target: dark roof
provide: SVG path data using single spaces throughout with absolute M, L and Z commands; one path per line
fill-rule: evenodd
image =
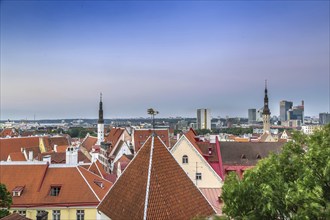
M 222 159 L 224 165 L 245 165 L 252 166 L 256 165 L 259 160 L 264 158 L 268 156 L 271 152 L 278 153 L 280 152 L 283 145 L 283 143 L 279 142 L 220 142 L 220 147 Z
M 159 138 L 151 136 L 146 142 L 117 181 L 98 207 L 99 210 L 112 219 L 143 219 L 144 216 L 150 219 L 191 219 L 197 216 L 209 216 L 215 214 L 214 210 L 177 162 Z M 145 204 L 146 200 L 148 204 Z
M 32 219 L 19 215 L 21 214 L 16 213 L 12 213 L 14 214 L 11 214 L 5 217 L 1 218 L 1 220 L 30 220 Z

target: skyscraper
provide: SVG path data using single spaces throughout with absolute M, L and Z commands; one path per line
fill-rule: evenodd
M 248 122 L 249 124 L 253 124 L 256 123 L 256 109 L 248 109 Z
M 325 125 L 329 123 L 330 123 L 330 113 L 320 113 L 319 116 L 319 124 L 321 125 Z
M 210 109 L 197 109 L 197 129 L 211 129 L 211 122 Z
M 95 144 L 100 145 L 103 141 L 104 143 L 104 126 L 103 111 L 102 94 L 101 92 L 100 96 L 99 109 L 99 115 L 97 131 L 97 138 L 98 136 L 97 143 Z
M 290 109 L 291 109 L 293 105 L 293 102 L 284 100 L 283 100 L 281 101 L 280 102 L 280 120 L 281 122 L 289 120 L 288 119 L 287 113 L 289 110 Z

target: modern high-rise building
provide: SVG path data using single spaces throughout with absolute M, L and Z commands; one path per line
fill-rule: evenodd
M 303 103 L 299 106 L 294 106 L 290 109 L 287 112 L 287 120 L 300 120 L 302 124 L 303 122 L 304 124 L 304 101 L 301 102 Z
M 211 120 L 210 109 L 197 109 L 197 129 L 211 129 Z
M 248 109 L 248 122 L 249 124 L 253 124 L 256 123 L 256 109 Z
M 330 123 L 330 113 L 320 113 L 319 116 L 319 124 L 321 125 L 325 125 Z
M 292 108 L 293 104 L 293 103 L 294 102 L 284 100 L 280 101 L 280 121 L 282 122 L 288 120 L 287 113 L 289 110 L 290 109 Z

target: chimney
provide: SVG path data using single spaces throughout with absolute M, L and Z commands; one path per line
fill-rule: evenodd
M 49 163 L 47 164 L 51 164 L 51 155 L 47 155 L 43 156 L 43 161 L 45 161 Z
M 72 146 L 68 146 L 67 150 L 66 151 L 66 164 L 78 164 L 78 150 L 76 149 Z
M 28 157 L 29 161 L 33 161 L 33 151 L 29 151 L 29 159 Z
M 55 143 L 54 147 L 54 151 L 57 152 L 57 145 Z
M 121 166 L 120 161 L 118 161 L 117 168 L 117 178 L 119 178 L 121 174 Z
M 177 140 L 181 139 L 180 138 L 180 133 L 177 133 Z

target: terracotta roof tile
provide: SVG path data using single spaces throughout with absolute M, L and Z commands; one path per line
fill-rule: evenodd
M 5 184 L 10 192 L 17 186 L 26 186 L 21 196 L 14 196 L 12 208 L 18 207 L 49 206 L 53 205 L 57 206 L 65 204 L 66 206 L 89 205 L 95 206 L 100 202 L 95 195 L 95 192 L 100 198 L 108 191 L 112 184 L 105 180 L 104 181 L 104 189 L 98 190 L 93 188 L 94 193 L 90 188 L 87 182 L 89 183 L 95 179 L 102 179 L 83 168 L 71 167 L 50 167 L 46 165 L 19 165 L 15 164 L 9 165 L 0 164 L 0 172 L 1 182 Z M 61 186 L 61 188 L 58 196 L 50 196 L 50 190 L 52 186 Z M 84 169 L 81 173 L 81 169 Z
M 142 219 L 144 216 L 144 210 L 147 206 L 146 215 L 147 219 L 191 219 L 197 216 L 209 216 L 215 213 L 213 209 L 201 193 L 175 160 L 171 154 L 158 137 L 150 137 L 117 181 L 98 207 L 98 209 L 112 219 Z M 148 205 L 145 205 L 147 184 L 148 180 L 150 183 L 148 190 L 149 194 L 147 198 Z M 148 172 L 150 168 L 150 175 L 148 178 Z
M 110 132 L 105 138 L 105 142 L 113 144 L 112 145 L 112 146 L 116 146 L 119 141 L 121 136 L 124 132 L 124 129 L 122 128 L 111 128 Z
M 87 136 L 83 141 L 81 145 L 89 152 L 92 151 L 93 146 L 95 145 L 97 141 L 97 137 L 89 136 Z
M 105 176 L 107 173 L 103 168 L 103 167 L 99 160 L 97 160 L 91 164 L 88 169 L 91 172 L 103 178 L 105 178 Z
M 63 136 L 55 137 L 45 136 L 47 137 L 42 137 L 43 142 L 47 152 L 54 150 L 54 145 L 60 146 L 63 145 L 69 146 L 71 144 L 67 136 Z
M 14 153 L 10 153 L 9 158 L 10 156 L 11 161 L 26 161 L 26 159 L 23 153 L 21 152 L 16 152 Z
M 219 188 L 200 188 L 201 191 L 209 202 L 210 202 L 214 209 L 216 210 L 217 214 L 222 214 L 222 212 L 223 202 L 219 201 L 219 197 L 221 194 L 221 189 Z
M 21 152 L 21 148 L 39 147 L 39 137 L 22 137 L 18 138 L 6 138 L 4 139 L 0 138 L 0 161 L 6 161 L 10 153 L 19 152 Z

